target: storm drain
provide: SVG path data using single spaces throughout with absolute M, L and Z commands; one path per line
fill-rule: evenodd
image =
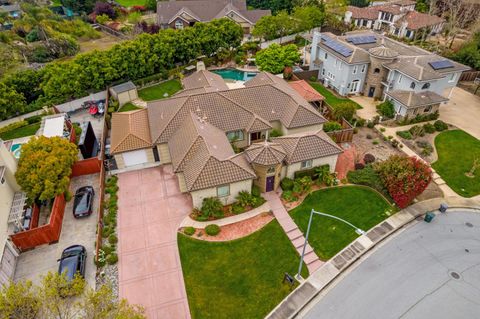
M 466 226 L 471 228 L 472 226 L 473 228 L 473 224 L 469 222 L 466 222 L 465 224 Z
M 460 274 L 459 274 L 456 272 L 452 271 L 451 273 L 450 271 L 450 275 L 452 278 L 457 280 L 460 279 Z

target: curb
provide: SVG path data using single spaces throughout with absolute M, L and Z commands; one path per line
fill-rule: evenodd
M 430 211 L 437 211 L 441 203 L 446 203 L 450 208 L 467 208 L 480 210 L 480 201 L 459 197 L 449 197 L 445 198 L 437 198 L 424 201 L 414 204 L 402 210 L 370 229 L 366 235 L 362 235 L 320 267 L 317 271 L 312 274 L 299 286 L 291 293 L 264 318 L 277 319 L 293 318 L 312 300 L 325 288 L 331 283 L 344 271 L 372 248 L 397 231 L 413 221 L 418 217 Z

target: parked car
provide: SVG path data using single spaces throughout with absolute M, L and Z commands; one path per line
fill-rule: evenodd
M 80 187 L 76 192 L 74 199 L 73 212 L 75 218 L 85 217 L 92 214 L 92 210 L 94 195 L 94 191 L 93 187 L 89 186 Z
M 61 257 L 58 261 L 60 262 L 59 265 L 58 273 L 61 274 L 65 272 L 68 281 L 72 280 L 77 272 L 83 278 L 85 277 L 85 273 L 86 257 L 87 255 L 85 247 L 80 245 L 74 245 L 65 249 L 62 253 Z

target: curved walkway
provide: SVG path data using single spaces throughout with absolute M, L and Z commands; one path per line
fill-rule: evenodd
M 371 249 L 398 230 L 402 228 L 427 212 L 434 211 L 443 203 L 447 203 L 450 208 L 474 208 L 480 211 L 480 202 L 472 199 L 467 199 L 459 197 L 449 197 L 447 198 L 438 198 L 420 202 L 410 206 L 390 217 L 368 231 L 366 235 L 361 236 L 340 252 L 334 257 L 329 260 L 280 303 L 266 318 L 293 318 L 310 302 L 317 296 L 321 294 L 332 282 Z M 444 226 L 444 231 L 449 232 L 448 226 Z M 370 317 L 372 318 L 383 318 L 381 317 Z

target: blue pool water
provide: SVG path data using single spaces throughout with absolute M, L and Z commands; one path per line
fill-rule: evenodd
M 10 150 L 13 154 L 15 158 L 19 159 L 20 157 L 21 148 L 22 144 L 13 144 L 10 149 Z
M 220 70 L 216 70 L 212 71 L 212 72 L 220 75 L 223 79 L 236 80 L 243 81 L 247 81 L 256 76 L 258 74 L 255 72 L 248 72 L 235 69 L 218 69 Z

